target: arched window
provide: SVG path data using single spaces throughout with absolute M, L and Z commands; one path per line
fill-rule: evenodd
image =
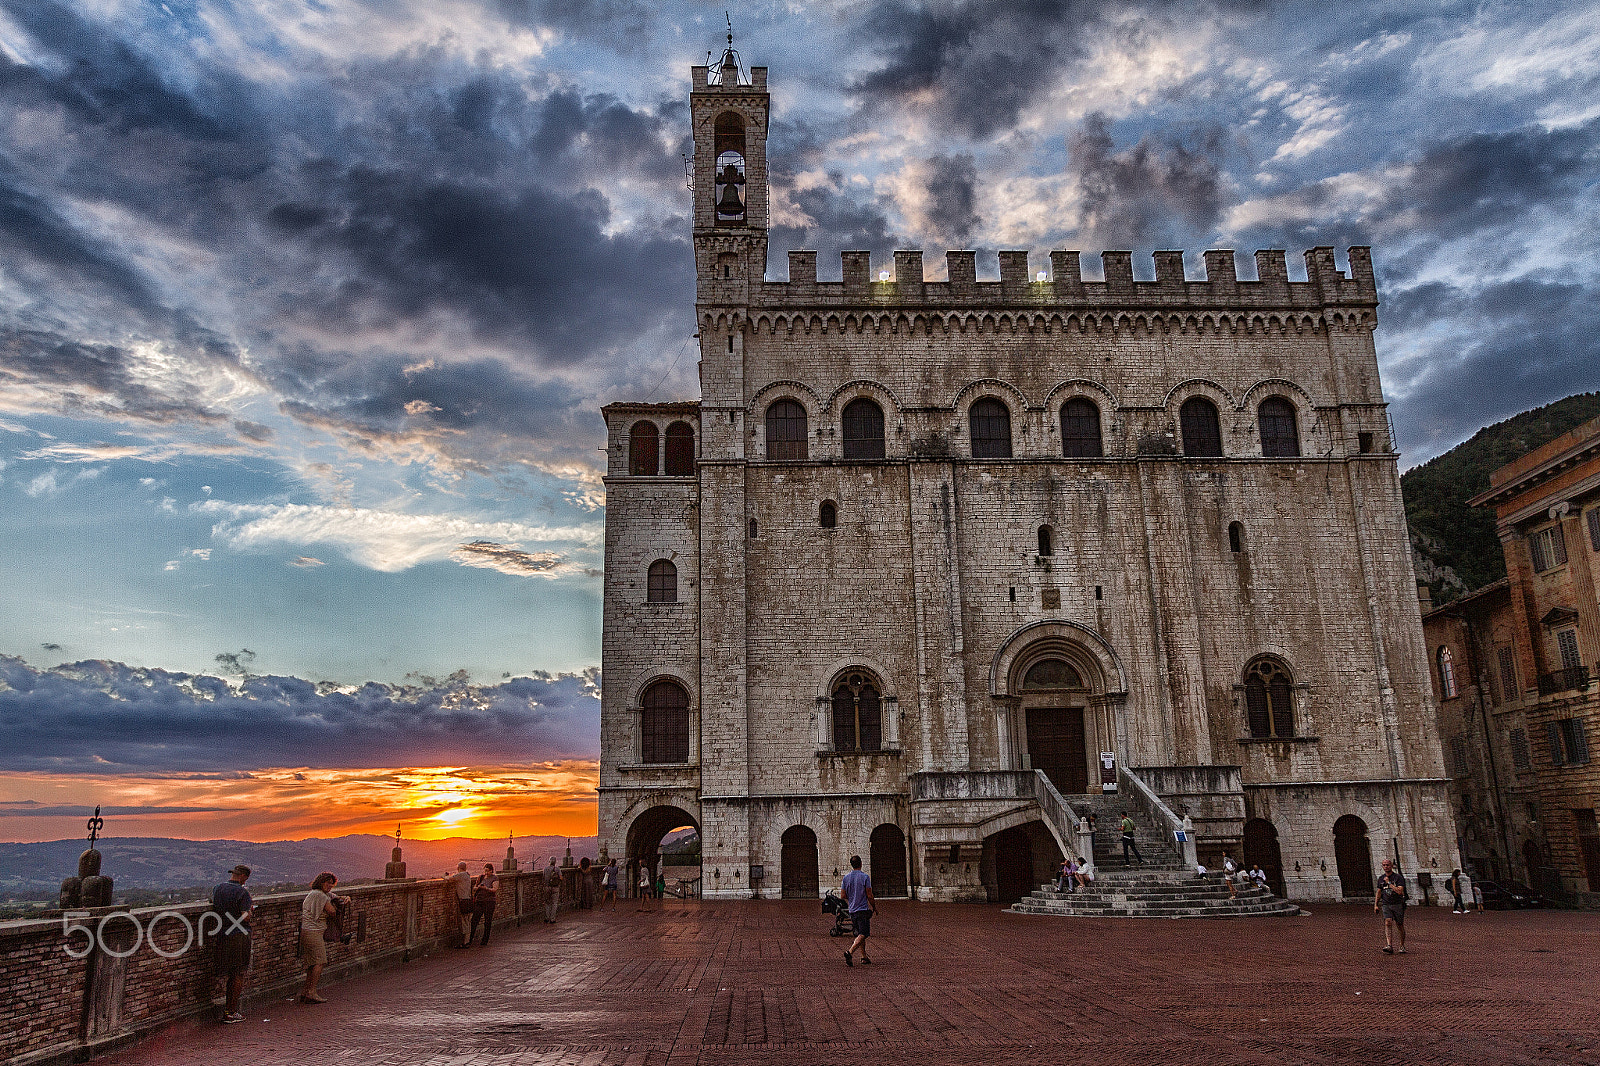
M 748 520 L 748 537 L 755 540 L 759 535 L 759 527 L 757 519 L 753 517 Z
M 655 476 L 658 472 L 659 451 L 658 447 L 659 435 L 657 428 L 653 422 L 641 421 L 633 425 L 630 432 L 629 451 L 629 474 L 637 476 Z
M 1011 458 L 1013 453 L 1008 408 L 1001 402 L 992 398 L 983 398 L 972 404 L 969 414 L 973 458 Z
M 677 601 L 677 572 L 673 563 L 666 560 L 657 560 L 651 564 L 648 571 L 647 602 L 656 603 L 671 603 Z
M 857 671 L 852 671 L 841 677 L 834 687 L 832 701 L 834 750 L 871 752 L 881 750 L 881 706 L 879 690 L 870 675 Z
M 1103 456 L 1099 408 L 1091 401 L 1082 397 L 1075 397 L 1062 406 L 1060 418 L 1063 456 L 1070 458 L 1080 457 L 1095 458 Z
M 794 400 L 785 399 L 774 402 L 766 411 L 766 455 L 769 460 L 803 460 L 807 458 L 807 422 L 805 408 Z
M 687 422 L 677 421 L 668 426 L 666 433 L 665 462 L 665 475 L 670 476 L 692 476 L 695 472 L 695 446 L 693 429 Z
M 1294 736 L 1293 686 L 1287 671 L 1278 663 L 1272 660 L 1260 660 L 1246 670 L 1245 685 L 1248 723 L 1251 735 L 1258 738 L 1288 738 Z
M 1453 657 L 1449 648 L 1445 646 L 1440 646 L 1437 652 L 1437 661 L 1441 695 L 1441 699 L 1453 699 L 1458 695 L 1453 666 Z
M 819 524 L 822 528 L 831 529 L 837 527 L 837 507 L 833 501 L 823 501 L 819 508 Z
M 843 456 L 845 460 L 869 460 L 885 458 L 884 417 L 881 409 L 872 399 L 858 398 L 846 405 L 842 412 Z
M 1185 401 L 1180 409 L 1180 420 L 1183 444 L 1183 452 L 1186 456 L 1219 457 L 1223 455 L 1218 409 L 1214 403 L 1205 397 L 1195 396 Z
M 1263 457 L 1297 457 L 1301 455 L 1294 406 L 1282 397 L 1274 396 L 1263 400 L 1258 409 L 1258 424 Z
M 689 757 L 689 697 L 682 687 L 671 681 L 658 681 L 649 686 L 643 695 L 641 721 L 641 762 L 646 763 L 686 763 Z
M 1228 530 L 1230 551 L 1234 553 L 1242 553 L 1243 530 L 1242 523 L 1236 521 L 1231 523 Z
M 1051 528 L 1047 525 L 1041 525 L 1038 530 L 1037 538 L 1038 542 L 1038 556 L 1051 556 L 1053 552 L 1053 541 Z

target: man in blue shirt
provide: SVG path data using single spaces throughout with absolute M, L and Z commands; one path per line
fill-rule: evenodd
M 222 1021 L 227 1025 L 243 1021 L 239 1008 L 245 974 L 250 965 L 251 943 L 249 924 L 254 903 L 244 884 L 250 875 L 250 868 L 241 864 L 230 872 L 230 880 L 215 887 L 211 896 L 212 909 L 221 919 L 216 951 L 216 973 L 226 980 L 226 1003 Z
M 865 943 L 870 933 L 870 920 L 876 909 L 869 875 L 862 870 L 862 861 L 859 855 L 853 855 L 850 861 L 852 869 L 844 875 L 840 891 L 850 912 L 851 919 L 856 935 L 851 945 L 844 953 L 846 964 L 854 967 L 854 953 L 859 947 L 864 965 L 872 963 L 865 950 Z

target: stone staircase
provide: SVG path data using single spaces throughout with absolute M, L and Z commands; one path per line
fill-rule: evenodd
M 1097 870 L 1138 869 L 1137 864 L 1130 868 L 1124 864 L 1121 842 L 1121 819 L 1131 812 L 1136 825 L 1135 838 L 1139 853 L 1150 866 L 1172 867 L 1192 875 L 1193 870 L 1182 870 L 1182 857 L 1164 827 L 1153 823 L 1136 809 L 1129 798 L 1118 795 L 1082 800 L 1074 796 L 1074 802 L 1082 812 L 1092 812 L 1095 820 L 1094 849 L 1093 859 Z
M 1117 867 L 1101 866 L 1099 875 L 1089 887 L 1066 893 L 1058 891 L 1052 881 L 1015 904 L 1009 913 L 1096 917 L 1171 918 L 1270 917 L 1299 915 L 1298 906 L 1274 896 L 1268 889 L 1253 884 L 1236 886 L 1236 896 L 1230 899 L 1226 885 L 1216 877 L 1200 881 L 1191 870 L 1175 865 L 1120 866 L 1120 844 Z

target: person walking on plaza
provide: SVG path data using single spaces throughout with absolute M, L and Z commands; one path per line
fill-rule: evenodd
M 579 895 L 579 908 L 584 910 L 593 909 L 594 905 L 594 888 L 591 870 L 592 865 L 589 857 L 585 857 L 580 860 L 578 881 Z
M 544 922 L 548 924 L 555 924 L 560 902 L 562 886 L 561 872 L 556 865 L 556 858 L 552 856 L 544 873 L 545 891 L 545 913 Z
M 1140 865 L 1144 865 L 1145 861 L 1138 849 L 1135 834 L 1135 825 L 1130 816 L 1125 814 L 1121 821 L 1121 841 L 1125 865 L 1131 865 L 1135 859 Z
M 613 857 L 605 868 L 602 878 L 602 891 L 601 902 L 602 906 L 608 899 L 612 904 L 614 910 L 616 906 L 618 879 L 618 869 L 616 861 Z
M 1452 873 L 1446 884 L 1453 897 L 1453 914 L 1467 914 L 1467 907 L 1462 895 L 1463 879 L 1461 870 L 1457 867 Z
M 1379 876 L 1374 905 L 1375 913 L 1381 910 L 1385 923 L 1385 946 L 1382 950 L 1387 954 L 1406 954 L 1404 925 L 1407 893 L 1405 878 L 1394 869 L 1394 862 L 1385 858 L 1382 862 L 1383 873 Z
M 649 905 L 653 891 L 649 868 L 641 861 L 638 885 L 638 893 L 639 905 L 637 909 L 641 911 L 647 911 L 651 909 Z
M 298 997 L 301 1003 L 316 1004 L 327 1002 L 317 991 L 321 973 L 328 960 L 327 943 L 324 938 L 328 918 L 338 915 L 338 906 L 348 901 L 332 892 L 339 879 L 330 872 L 322 872 L 312 882 L 311 889 L 302 904 L 300 930 L 300 953 L 307 967 L 304 985 Z
M 470 947 L 472 940 L 472 920 L 474 913 L 472 880 L 466 861 L 459 861 L 456 872 L 446 877 L 452 888 L 461 934 L 461 941 L 456 947 L 461 950 Z
M 841 894 L 847 905 L 856 935 L 850 946 L 843 953 L 848 966 L 854 967 L 854 952 L 860 948 L 863 965 L 872 963 L 866 952 L 866 942 L 870 934 L 870 920 L 876 910 L 870 876 L 862 870 L 862 861 L 859 855 L 852 855 L 850 860 L 851 870 L 844 875 L 841 886 Z
M 211 908 L 220 918 L 219 936 L 216 945 L 215 971 L 225 982 L 225 1006 L 222 1020 L 226 1025 L 244 1021 L 239 1009 L 245 975 L 250 966 L 251 952 L 250 920 L 253 908 L 252 898 L 244 886 L 251 873 L 250 868 L 241 864 L 230 871 L 230 880 L 217 885 L 211 893 Z
M 473 898 L 474 908 L 467 943 L 471 944 L 476 934 L 478 924 L 481 917 L 484 927 L 481 946 L 487 946 L 492 928 L 493 917 L 497 901 L 498 880 L 492 864 L 484 863 L 484 872 L 474 881 Z

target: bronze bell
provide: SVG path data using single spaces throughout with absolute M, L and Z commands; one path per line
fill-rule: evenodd
M 742 215 L 744 211 L 743 203 L 736 184 L 724 184 L 722 192 L 716 206 L 717 214 L 722 215 Z M 739 178 L 741 184 L 743 179 Z

